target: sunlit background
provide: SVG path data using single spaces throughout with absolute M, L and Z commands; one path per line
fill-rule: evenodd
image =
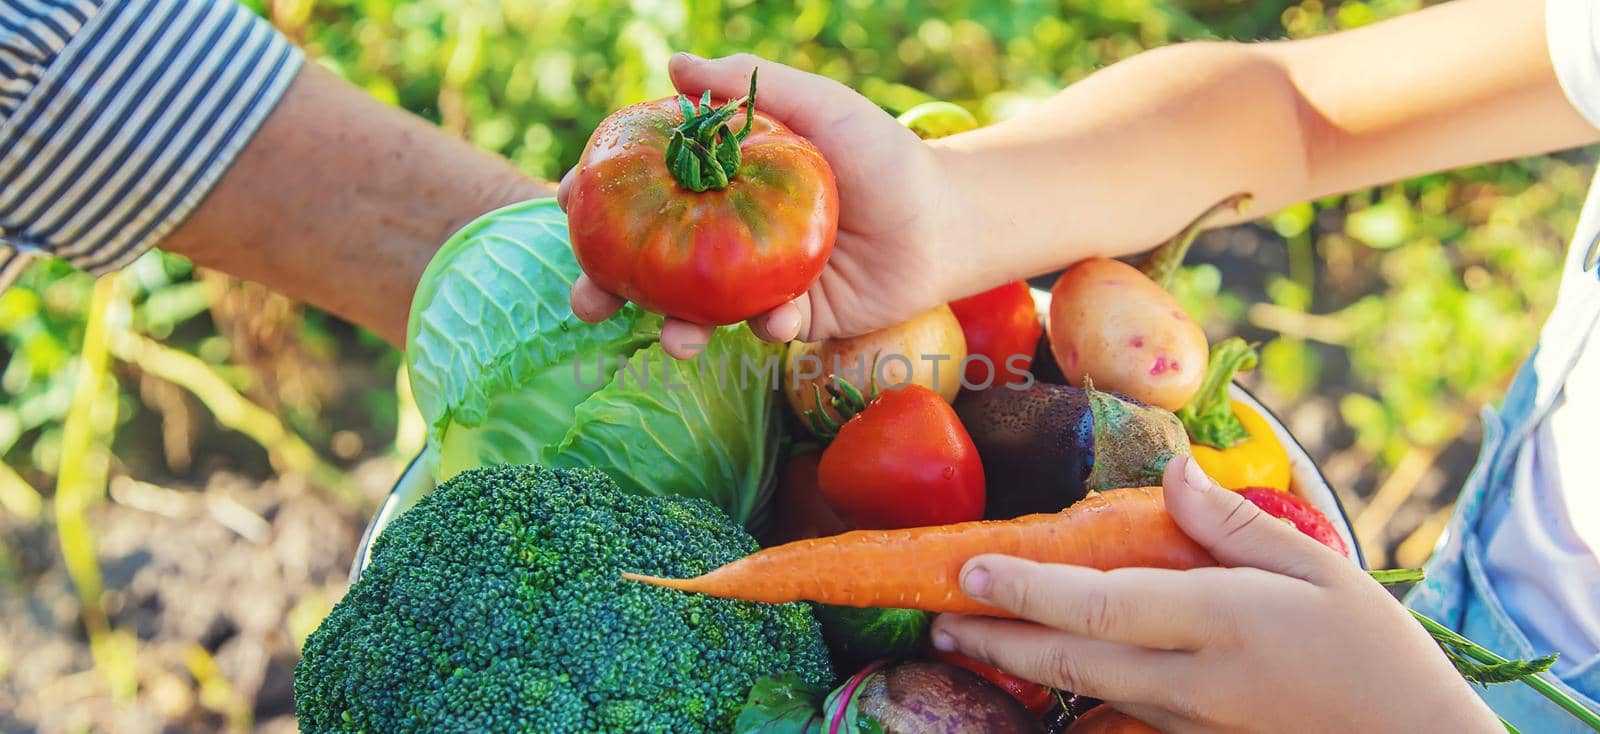
M 174 257 L 152 253 L 115 278 L 96 281 L 57 264 L 37 264 L 0 305 L 0 731 L 294 730 L 290 675 L 300 644 L 338 597 L 364 520 L 423 439 L 395 351 L 334 318 Z M 1474 168 L 1310 203 L 1203 237 L 1180 284 L 1182 298 L 1214 338 L 1237 333 L 1262 344 L 1262 366 L 1244 381 L 1289 423 L 1338 488 L 1373 565 L 1417 565 L 1435 542 L 1478 442 L 1477 411 L 1500 395 L 1555 297 L 1562 252 L 1588 184 L 1592 155 L 1582 152 Z M 988 122 L 1007 117 L 1098 68 L 1151 47 L 1187 39 L 1303 37 L 1353 27 L 1419 8 L 1419 0 L 1292 4 L 1276 0 L 1067 0 L 1063 2 L 672 1 L 285 0 L 255 5 L 313 58 L 385 101 L 412 110 L 541 177 L 554 178 L 575 162 L 589 130 L 618 106 L 669 93 L 664 63 L 673 49 L 709 55 L 747 50 L 845 81 L 893 113 L 934 97 L 959 102 Z

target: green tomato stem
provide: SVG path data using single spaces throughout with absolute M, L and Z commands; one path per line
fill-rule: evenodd
M 1392 585 L 1416 583 L 1421 582 L 1425 577 L 1423 570 L 1415 568 L 1407 569 L 1389 569 L 1368 571 L 1370 575 L 1379 583 L 1386 586 Z
M 875 377 L 869 382 L 869 390 L 865 393 L 849 381 L 836 375 L 830 375 L 833 384 L 826 386 L 829 397 L 826 405 L 831 406 L 838 415 L 837 419 L 830 416 L 825 406 L 821 389 L 813 384 L 816 409 L 805 413 L 815 436 L 826 442 L 831 441 L 845 422 L 865 409 L 878 393 Z
M 741 163 L 741 144 L 752 128 L 756 90 L 756 73 L 752 72 L 749 91 L 745 97 L 730 101 L 719 107 L 712 107 L 709 89 L 696 104 L 680 93 L 678 103 L 684 119 L 671 133 L 665 153 L 667 167 L 680 186 L 696 193 L 725 189 L 735 177 Z M 727 123 L 742 105 L 747 116 L 742 128 L 735 133 Z

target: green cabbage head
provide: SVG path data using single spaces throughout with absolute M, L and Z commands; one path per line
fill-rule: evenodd
M 751 525 L 769 487 L 782 438 L 777 385 L 780 347 L 763 343 L 744 326 L 718 328 L 701 358 L 687 362 L 669 359 L 657 342 L 663 320 L 630 304 L 601 324 L 587 324 L 573 316 L 568 291 L 581 271 L 571 250 L 565 217 L 551 198 L 516 204 L 485 216 L 451 237 L 429 264 L 414 296 L 407 333 L 407 368 L 416 402 L 429 427 L 429 444 L 438 454 L 437 478 L 440 482 L 466 469 L 495 464 L 539 464 L 547 467 L 604 469 L 625 490 L 642 495 L 680 495 L 706 498 L 741 523 Z

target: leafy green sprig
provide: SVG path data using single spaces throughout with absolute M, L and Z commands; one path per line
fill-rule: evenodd
M 1201 385 L 1190 402 L 1176 412 L 1192 442 L 1222 450 L 1234 447 L 1252 437 L 1234 412 L 1229 393 L 1229 386 L 1237 373 L 1253 369 L 1259 363 L 1255 346 L 1238 337 L 1231 337 L 1216 344 L 1211 348 L 1207 369 Z
M 1504 658 L 1415 610 L 1411 610 L 1412 615 L 1432 637 L 1456 669 L 1467 681 L 1480 686 L 1517 682 L 1527 685 L 1595 731 L 1600 731 L 1600 715 L 1590 710 L 1542 677 L 1559 657 L 1556 653 L 1528 660 Z M 1425 576 L 1421 569 L 1394 569 L 1369 572 L 1374 579 L 1385 586 L 1421 582 Z M 1502 719 L 1508 731 L 1516 734 L 1517 728 Z

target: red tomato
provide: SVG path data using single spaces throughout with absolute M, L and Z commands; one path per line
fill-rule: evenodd
M 976 359 L 968 359 L 965 371 L 965 382 L 972 386 L 991 384 L 999 386 L 1021 383 L 1029 366 L 1043 329 L 1029 286 L 1023 281 L 1015 281 L 976 295 L 950 302 L 949 306 L 956 315 L 966 339 L 969 356 L 981 355 L 989 359 L 989 366 Z
M 1048 687 L 1014 676 L 990 665 L 974 660 L 958 653 L 933 650 L 930 655 L 933 660 L 957 666 L 973 672 L 1008 693 L 1019 702 L 1035 717 L 1041 717 L 1051 709 L 1056 702 L 1054 695 Z
M 636 104 L 613 113 L 593 133 L 573 175 L 567 206 L 572 246 L 582 269 L 598 286 L 653 311 L 700 324 L 732 324 L 764 312 L 802 294 L 819 276 L 835 242 L 839 203 L 834 176 L 825 158 L 811 143 L 764 114 L 740 109 L 743 99 L 713 108 L 708 101 L 697 107 L 681 97 Z
M 954 411 L 937 393 L 918 384 L 883 392 L 843 424 L 822 455 L 817 480 L 824 498 L 853 527 L 864 529 L 889 529 L 935 525 L 981 519 L 984 510 L 985 486 L 983 470 L 976 448 Z
M 789 457 L 778 482 L 774 500 L 776 515 L 771 540 L 773 544 L 839 534 L 849 529 L 822 497 L 818 488 L 818 471 L 820 456 L 817 451 L 807 451 Z

